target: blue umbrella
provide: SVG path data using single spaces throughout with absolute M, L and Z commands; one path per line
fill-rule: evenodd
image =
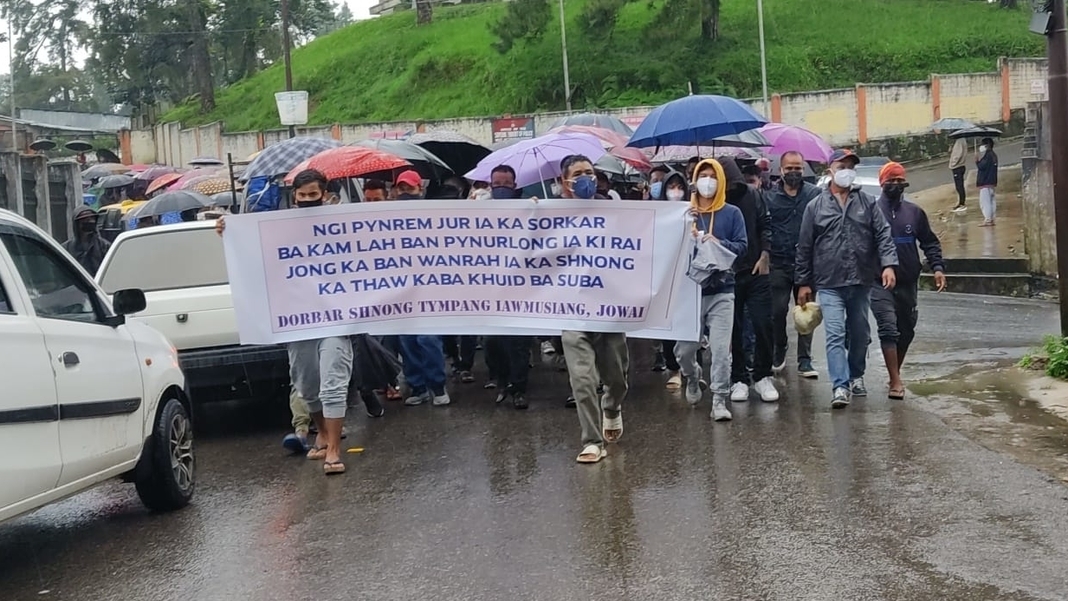
M 707 145 L 713 139 L 739 134 L 765 125 L 768 121 L 745 104 L 730 97 L 711 95 L 692 95 L 669 102 L 653 110 L 643 121 L 629 141 L 627 146 L 640 148 L 676 145 L 685 146 Z

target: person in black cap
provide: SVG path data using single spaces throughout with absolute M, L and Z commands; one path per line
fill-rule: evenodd
M 63 244 L 63 248 L 92 276 L 96 274 L 110 245 L 108 241 L 99 235 L 97 215 L 93 209 L 84 205 L 75 212 L 72 219 L 73 225 L 73 237 Z

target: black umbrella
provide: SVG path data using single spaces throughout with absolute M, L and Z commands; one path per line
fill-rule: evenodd
M 125 175 L 110 175 L 102 178 L 97 183 L 96 187 L 107 189 L 119 188 L 130 185 L 136 181 L 135 178 Z
M 87 152 L 93 149 L 93 145 L 88 142 L 80 140 L 73 140 L 64 144 L 64 147 L 72 151 L 77 152 Z
M 187 190 L 165 192 L 155 197 L 144 204 L 130 211 L 123 219 L 129 220 L 162 215 L 168 213 L 185 211 L 213 206 L 214 202 L 211 197 Z
M 423 178 L 433 181 L 440 181 L 454 172 L 444 161 L 429 151 L 415 144 L 406 141 L 378 139 L 379 140 L 364 140 L 351 144 L 351 146 L 360 146 L 382 151 L 408 161 Z
M 195 158 L 189 162 L 190 165 L 195 167 L 210 166 L 221 166 L 225 164 L 222 160 L 214 157 L 199 157 Z
M 950 134 L 949 137 L 954 139 L 963 138 L 1001 137 L 1002 133 L 1001 131 L 993 128 L 980 126 L 973 127 L 959 130 Z
M 424 133 L 418 133 L 410 137 L 407 141 L 424 149 L 445 161 L 454 173 L 466 173 L 475 168 L 480 161 L 492 151 L 488 148 L 469 137 L 452 131 L 435 131 Z

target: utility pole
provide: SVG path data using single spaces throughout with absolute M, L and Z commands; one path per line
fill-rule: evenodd
M 565 24 L 564 0 L 559 0 L 561 34 L 562 52 L 563 71 L 564 79 L 566 108 L 569 113 L 572 109 L 571 96 L 571 89 L 569 79 L 569 63 L 567 51 Z
M 770 118 L 769 107 L 769 101 L 767 75 L 767 68 L 765 42 L 763 0 L 757 0 L 759 39 L 761 62 L 764 118 Z
M 1047 35 L 1049 111 L 1050 115 L 1050 139 L 1052 150 L 1052 171 L 1060 300 L 1060 322 L 1062 336 L 1068 337 L 1068 147 L 1068 70 L 1068 40 L 1066 36 L 1066 0 L 1052 0 L 1052 12 Z
M 288 0 L 280 0 L 280 12 L 282 31 L 283 51 L 286 91 L 289 92 L 293 91 L 293 83 L 291 61 L 291 45 L 290 36 L 289 7 Z M 293 139 L 296 135 L 295 126 L 289 125 L 289 137 Z
M 10 126 L 12 145 L 12 149 L 15 153 L 20 151 L 17 139 L 16 112 L 15 92 L 14 49 L 15 42 L 13 32 L 12 22 L 14 18 L 14 8 L 9 12 L 7 25 L 8 29 L 9 61 L 9 80 Z

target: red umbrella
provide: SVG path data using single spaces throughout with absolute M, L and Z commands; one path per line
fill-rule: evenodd
M 183 175 L 179 173 L 168 173 L 160 176 L 153 180 L 145 190 L 145 194 L 152 194 L 152 193 L 166 188 L 173 185 Z
M 581 125 L 564 125 L 553 129 L 550 133 L 582 133 L 592 135 L 598 138 L 606 150 L 612 155 L 629 164 L 636 169 L 647 173 L 652 170 L 652 165 L 644 153 L 637 149 L 627 147 L 628 138 L 615 131 L 600 127 Z
M 324 151 L 299 164 L 285 176 L 285 183 L 291 183 L 298 173 L 307 169 L 314 169 L 320 171 L 329 179 L 335 179 L 364 176 L 369 174 L 412 166 L 409 162 L 392 154 L 382 151 L 360 146 L 345 146 Z

